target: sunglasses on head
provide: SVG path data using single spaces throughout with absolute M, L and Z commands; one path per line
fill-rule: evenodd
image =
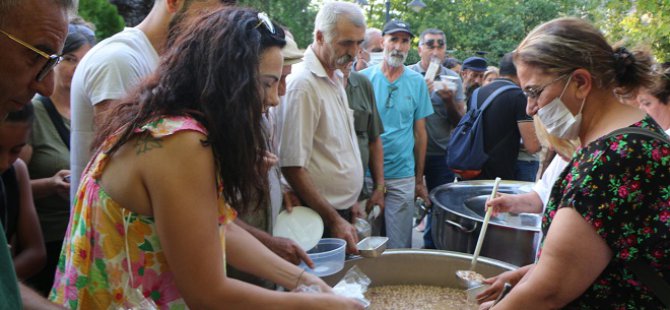
M 432 49 L 436 47 L 441 48 L 445 46 L 445 42 L 443 39 L 439 39 L 435 40 L 436 39 L 429 39 L 431 40 L 427 40 L 422 44 Z
M 276 32 L 273 23 L 265 12 L 259 12 L 257 18 L 258 16 L 259 21 L 257 25 L 256 24 L 255 28 L 261 27 L 259 26 L 264 25 L 267 30 L 272 34 L 276 34 Z

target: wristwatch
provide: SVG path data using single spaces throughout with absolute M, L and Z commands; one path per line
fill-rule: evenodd
M 380 191 L 385 194 L 386 192 L 387 194 L 387 188 L 386 190 L 385 184 L 378 184 L 374 186 L 374 190 L 376 191 Z

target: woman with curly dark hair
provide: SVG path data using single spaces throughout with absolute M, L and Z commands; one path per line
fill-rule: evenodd
M 326 292 L 331 290 L 323 281 L 278 257 L 233 223 L 237 210 L 244 212 L 250 201 L 263 201 L 267 191 L 267 176 L 262 164 L 266 149 L 260 123 L 264 104 L 277 100 L 277 86 L 281 75 L 283 34 L 264 14 L 245 8 L 221 8 L 198 17 L 186 18 L 179 27 L 157 70 L 127 102 L 117 107 L 101 133 L 99 150 L 85 171 L 78 193 L 74 198 L 74 208 L 50 299 L 69 308 L 96 309 L 122 308 L 160 309 L 267 308 L 344 309 L 362 307 L 355 301 L 330 294 L 282 293 L 253 286 L 226 277 L 225 263 L 293 290 L 301 284 L 316 285 Z

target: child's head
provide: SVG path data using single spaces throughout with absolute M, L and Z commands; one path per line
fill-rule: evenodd
M 33 108 L 32 104 L 28 104 L 23 109 L 14 112 L 10 112 L 5 120 L 0 122 L 0 173 L 6 171 L 17 159 L 22 149 L 26 144 L 28 140 L 34 116 Z

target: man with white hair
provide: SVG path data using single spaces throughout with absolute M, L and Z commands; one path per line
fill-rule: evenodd
M 408 24 L 400 21 L 391 21 L 384 26 L 383 35 L 384 61 L 379 65 L 365 69 L 361 73 L 369 78 L 373 86 L 378 110 L 384 126 L 384 132 L 381 136 L 384 150 L 384 176 L 387 193 L 385 199 L 385 220 L 386 234 L 389 238 L 388 248 L 411 248 L 412 221 L 415 197 L 421 197 L 424 201 L 428 201 L 428 195 L 423 176 L 427 142 L 427 135 L 425 127 L 425 118 L 433 113 L 427 85 L 421 74 L 403 66 L 407 57 L 413 35 Z M 366 187 L 373 188 L 372 180 L 366 177 Z
M 363 13 L 356 5 L 344 2 L 327 2 L 316 15 L 313 43 L 305 51 L 303 68 L 289 76 L 285 101 L 279 108 L 278 112 L 282 125 L 279 156 L 283 174 L 290 186 L 305 204 L 319 213 L 325 224 L 325 235 L 346 240 L 348 253 L 356 253 L 357 234 L 352 222 L 353 218 L 352 211 L 362 187 L 363 173 L 353 119 L 353 112 L 349 107 L 340 70 L 351 64 L 364 38 L 366 25 Z
M 363 70 L 370 66 L 372 66 L 381 63 L 383 58 L 382 37 L 382 31 L 376 28 L 367 28 L 364 40 L 358 53 L 353 65 L 353 71 L 355 72 Z
M 3 57 L 0 57 L 0 122 L 4 121 L 8 113 L 19 110 L 29 103 L 36 92 L 48 97 L 54 90 L 54 80 L 52 71 L 62 58 L 61 53 L 67 33 L 67 11 L 72 5 L 72 1 L 66 0 L 1 0 L 0 5 L 0 44 L 3 50 Z M 4 229 L 1 229 L 0 237 L 0 309 L 60 309 L 62 308 L 49 302 L 24 285 L 18 282 L 6 238 Z M 7 216 L 6 196 L 3 189 L 0 193 L 0 216 L 3 222 L 0 226 L 6 226 Z

